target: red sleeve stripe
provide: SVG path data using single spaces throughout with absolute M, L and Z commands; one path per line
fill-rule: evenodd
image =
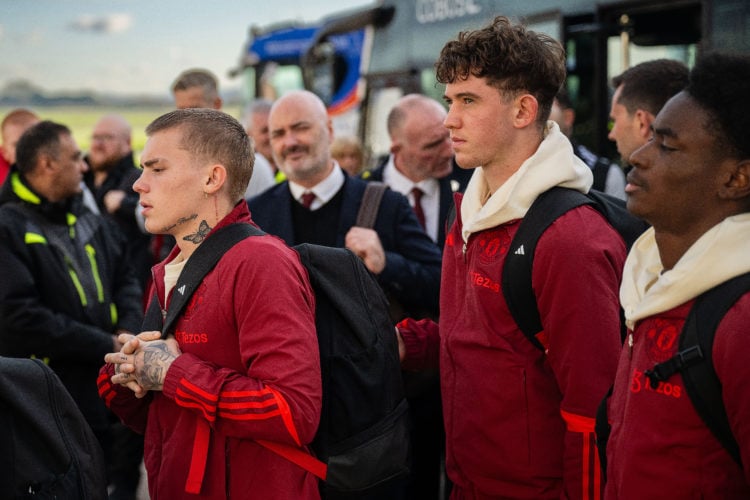
M 190 382 L 183 377 L 180 381 L 180 385 L 184 386 L 187 389 L 212 403 L 218 402 L 218 396 L 207 392 L 195 385 Z
M 595 442 L 595 435 L 592 433 L 585 433 L 582 437 L 583 442 L 582 453 L 582 500 L 600 500 L 602 497 L 602 491 L 601 472 L 597 450 Z
M 233 403 L 223 402 L 219 403 L 218 408 L 228 410 L 239 410 L 247 408 L 264 408 L 270 406 L 276 406 L 277 402 L 273 399 L 267 399 L 269 400 L 254 402 L 241 402 Z
M 220 396 L 222 399 L 235 398 L 261 397 L 270 395 L 273 392 L 267 387 L 262 388 L 264 389 L 249 391 L 225 391 L 221 392 Z
M 593 418 L 571 413 L 561 410 L 560 413 L 567 426 L 567 430 L 570 432 L 585 433 L 594 432 L 595 423 L 595 419 Z
M 111 391 L 104 397 L 104 401 L 106 406 L 109 407 L 111 406 L 111 403 L 114 398 L 116 395 L 117 394 L 113 391 Z
M 280 410 L 282 419 L 290 435 L 293 439 L 297 446 L 301 446 L 301 442 L 298 435 L 292 416 L 290 408 L 282 394 L 275 390 L 269 387 L 268 389 L 273 393 L 275 398 L 278 403 L 279 410 Z
M 176 404 L 184 408 L 195 408 L 201 411 L 205 420 L 210 422 L 214 422 L 216 418 L 216 414 L 215 411 L 210 411 L 202 405 L 194 403 L 190 401 L 186 401 L 177 397 L 175 399 Z
M 235 414 L 231 413 L 219 412 L 219 417 L 229 420 L 243 421 L 250 420 L 262 420 L 272 418 L 281 415 L 281 413 L 278 409 L 271 412 L 260 414 L 255 413 L 251 414 Z
M 568 431 L 581 434 L 582 444 L 582 464 L 581 479 L 582 495 L 584 500 L 600 500 L 602 492 L 601 472 L 597 448 L 596 448 L 594 431 L 595 419 L 572 413 L 561 410 L 561 414 L 566 424 Z

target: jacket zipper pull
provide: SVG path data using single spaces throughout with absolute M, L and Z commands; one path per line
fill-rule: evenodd
M 632 331 L 628 333 L 627 339 L 627 343 L 629 350 L 629 358 L 632 359 L 632 355 L 634 340 Z

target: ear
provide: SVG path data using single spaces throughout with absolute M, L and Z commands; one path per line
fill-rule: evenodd
M 728 180 L 721 186 L 719 194 L 722 198 L 731 199 L 737 199 L 750 198 L 750 159 L 740 161 L 732 160 L 732 166 L 730 170 Z
M 395 155 L 396 154 L 402 149 L 402 145 L 400 141 L 395 141 L 391 143 L 390 149 L 390 153 Z
M 571 108 L 563 110 L 563 121 L 565 125 L 567 130 L 572 130 L 573 125 L 575 120 L 575 111 Z
M 517 128 L 524 128 L 534 123 L 537 117 L 538 107 L 538 102 L 536 98 L 530 94 L 524 94 L 514 99 L 514 126 Z
M 40 153 L 38 157 L 37 156 L 36 166 L 33 170 L 37 172 L 49 171 L 54 170 L 54 160 L 50 154 L 44 153 Z
M 635 122 L 638 129 L 638 133 L 642 138 L 647 139 L 651 136 L 651 126 L 656 116 L 647 111 L 641 109 L 637 109 L 635 113 Z
M 204 187 L 204 192 L 208 195 L 212 195 L 218 192 L 226 182 L 227 176 L 226 168 L 220 164 L 214 164 L 209 167 L 208 174 Z

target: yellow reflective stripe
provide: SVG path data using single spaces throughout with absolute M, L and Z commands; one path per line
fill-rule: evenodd
M 113 325 L 116 325 L 118 320 L 118 313 L 116 304 L 112 303 L 110 304 L 110 308 L 111 320 Z
M 50 359 L 49 357 L 44 357 L 40 359 L 45 365 L 49 365 Z M 31 354 L 30 359 L 38 359 L 35 354 Z
M 22 183 L 18 172 L 13 172 L 11 175 L 11 184 L 13 192 L 22 200 L 32 204 L 36 204 L 37 205 L 41 203 L 41 199 Z
M 74 227 L 77 220 L 76 216 L 75 215 L 71 213 L 67 213 L 66 215 L 67 223 L 69 227 L 69 230 L 70 238 L 73 239 L 75 238 L 75 227 Z
M 25 244 L 47 244 L 47 240 L 43 235 L 35 233 L 27 232 L 25 235 Z
M 82 286 L 79 279 L 76 274 L 69 261 L 66 259 L 67 264 L 68 262 L 68 271 L 72 281 L 79 295 L 80 300 L 82 305 L 85 307 L 87 306 L 87 300 Z
M 86 244 L 85 247 L 90 263 L 92 270 L 93 276 L 97 289 L 97 296 L 100 304 L 104 302 L 104 293 L 102 284 L 96 260 L 96 252 L 91 244 Z

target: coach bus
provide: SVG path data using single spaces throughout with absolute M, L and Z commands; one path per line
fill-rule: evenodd
M 352 111 L 346 127 L 362 137 L 374 155 L 387 153 L 389 144 L 385 128 L 385 117 L 397 98 L 406 93 L 418 92 L 442 99 L 443 88 L 435 82 L 433 66 L 442 46 L 461 31 L 481 27 L 498 14 L 526 24 L 531 29 L 549 34 L 561 42 L 566 49 L 568 76 L 567 87 L 577 111 L 575 138 L 595 150 L 610 155 L 615 151 L 607 139 L 611 77 L 641 61 L 661 57 L 680 60 L 691 66 L 699 53 L 714 50 L 750 53 L 750 2 L 744 0 L 428 0 L 381 0 L 370 7 L 335 14 L 308 28 L 307 38 L 297 46 L 298 52 L 286 59 L 247 58 L 241 65 L 254 83 L 249 97 L 263 95 L 261 82 L 269 81 L 269 63 L 286 69 L 276 73 L 270 94 L 284 90 L 284 79 L 295 73 L 295 85 L 312 90 L 326 102 L 334 117 L 344 111 Z M 278 30 L 270 29 L 265 33 L 272 36 Z M 264 32 L 258 31 L 255 40 L 260 40 Z

